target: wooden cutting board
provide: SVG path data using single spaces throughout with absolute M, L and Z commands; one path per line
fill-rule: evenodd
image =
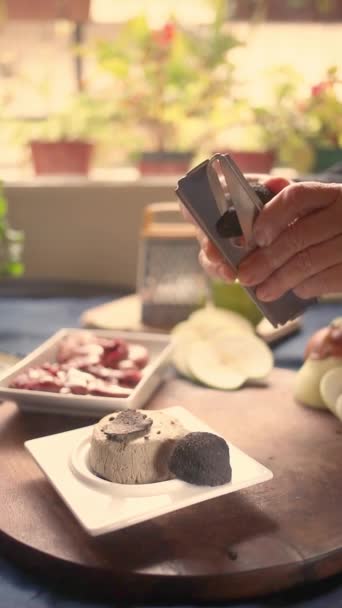
M 179 405 L 187 408 L 258 461 L 272 469 L 275 477 L 272 481 L 163 516 L 101 538 L 91 538 L 86 535 L 23 447 L 24 440 L 86 425 L 93 421 L 60 416 L 20 413 L 14 404 L 6 403 L 0 407 L 0 512 L 1 544 L 17 562 L 38 572 L 40 577 L 53 577 L 62 585 L 66 580 L 94 594 L 139 602 L 157 600 L 171 602 L 229 600 L 233 598 L 244 598 L 288 588 L 296 584 L 319 580 L 342 570 L 342 522 L 341 507 L 342 485 L 342 426 L 331 414 L 298 406 L 292 398 L 293 371 L 274 369 L 268 388 L 247 388 L 230 394 L 202 388 L 176 378 L 172 379 L 160 389 L 148 406 L 153 409 Z
M 141 322 L 141 302 L 140 297 L 136 294 L 123 297 L 107 303 L 86 310 L 81 317 L 81 323 L 84 327 L 93 328 L 124 330 L 140 331 L 145 330 L 151 331 L 151 328 L 146 328 Z

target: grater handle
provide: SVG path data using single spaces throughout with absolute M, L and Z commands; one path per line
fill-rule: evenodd
M 142 236 L 157 236 L 158 234 L 161 236 L 171 236 L 196 237 L 196 230 L 193 225 L 183 219 L 178 202 L 161 202 L 147 205 L 144 209 L 142 231 Z

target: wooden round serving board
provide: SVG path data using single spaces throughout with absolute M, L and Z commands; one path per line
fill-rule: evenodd
M 15 558 L 27 567 L 40 569 L 40 576 L 55 576 L 60 580 L 73 580 L 79 587 L 95 589 L 98 596 L 109 595 L 118 599 L 181 601 L 209 601 L 248 597 L 288 588 L 296 584 L 318 580 L 342 570 L 342 521 L 341 508 L 342 486 L 342 425 L 329 413 L 308 409 L 296 404 L 292 398 L 293 371 L 274 369 L 268 388 L 247 388 L 230 394 L 202 388 L 178 379 L 171 379 L 156 395 L 148 407 L 155 409 L 178 405 L 185 407 L 250 455 L 273 471 L 274 480 L 169 514 L 101 538 L 91 538 L 84 532 L 23 447 L 24 440 L 87 425 L 93 421 L 62 416 L 20 413 L 14 404 L 7 403 L 0 406 L 0 511 L 1 545 Z

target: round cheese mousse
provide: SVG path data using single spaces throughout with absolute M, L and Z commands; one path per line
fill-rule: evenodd
M 123 484 L 142 484 L 159 482 L 174 478 L 174 474 L 169 470 L 169 461 L 178 440 L 189 432 L 174 418 L 162 411 L 125 410 L 105 416 L 94 426 L 89 456 L 89 464 L 94 473 L 103 478 L 110 481 Z

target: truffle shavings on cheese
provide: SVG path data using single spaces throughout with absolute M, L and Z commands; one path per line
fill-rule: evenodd
M 112 482 L 126 484 L 139 484 L 160 482 L 173 478 L 174 474 L 169 470 L 169 462 L 174 449 L 179 439 L 185 436 L 189 432 L 178 421 L 170 416 L 164 411 L 150 411 L 146 412 L 139 410 L 135 412 L 124 412 L 111 414 L 100 420 L 94 427 L 89 456 L 89 464 L 92 470 L 99 476 Z M 131 422 L 135 417 L 135 431 L 139 436 L 132 437 L 126 428 L 130 426 L 127 417 Z M 120 427 L 120 434 L 125 426 L 126 437 L 117 433 Z

